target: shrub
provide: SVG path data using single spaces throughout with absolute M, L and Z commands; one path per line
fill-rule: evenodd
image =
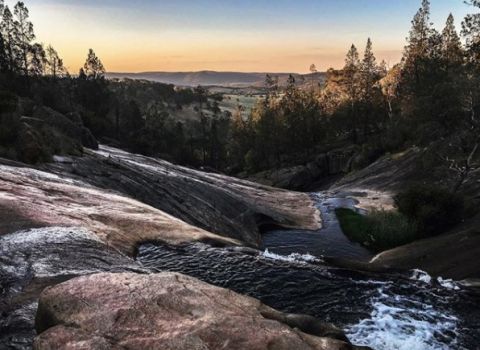
M 8 113 L 16 111 L 18 104 L 18 97 L 12 93 L 8 91 L 0 90 L 0 113 Z
M 415 221 L 420 234 L 428 236 L 436 235 L 444 232 L 460 222 L 464 219 L 465 205 L 463 197 L 457 194 L 454 194 L 442 188 L 429 185 L 415 185 L 400 193 L 395 198 L 395 203 L 399 211 L 411 220 Z
M 380 251 L 411 243 L 418 238 L 416 225 L 401 213 L 390 211 L 376 211 L 364 216 L 350 209 L 337 209 L 336 213 L 343 231 L 350 239 L 369 247 L 376 251 Z

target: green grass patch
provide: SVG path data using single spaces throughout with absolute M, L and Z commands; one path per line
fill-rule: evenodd
M 352 240 L 360 243 L 376 251 L 381 251 L 393 248 L 410 243 L 420 238 L 417 232 L 417 228 L 415 224 L 402 214 L 394 211 L 375 211 L 366 215 L 362 215 L 350 209 L 338 208 L 336 213 L 342 229 L 346 236 Z

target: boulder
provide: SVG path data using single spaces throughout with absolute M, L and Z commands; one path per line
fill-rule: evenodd
M 66 349 L 145 349 L 180 350 L 211 349 L 288 350 L 292 349 L 345 350 L 357 348 L 347 342 L 333 337 L 345 338 L 344 334 L 329 325 L 322 325 L 300 315 L 283 316 L 289 322 L 282 322 L 282 314 L 264 305 L 257 300 L 225 289 L 209 285 L 194 278 L 174 273 L 147 275 L 128 273 L 102 273 L 78 278 L 45 289 L 40 298 L 36 321 L 36 328 L 39 335 L 34 342 L 34 350 Z
M 33 112 L 33 117 L 42 120 L 51 128 L 57 129 L 60 133 L 84 146 L 89 148 L 98 149 L 98 143 L 88 129 L 84 127 L 80 115 L 76 113 L 70 113 L 68 117 L 48 107 L 36 107 Z
M 56 128 L 60 131 L 67 136 L 80 142 L 81 142 L 81 129 L 77 125 L 64 115 L 48 107 L 38 107 L 34 109 L 33 116 L 35 118 L 40 119 L 50 126 Z
M 51 155 L 49 150 L 41 134 L 28 124 L 22 122 L 17 138 L 16 146 L 17 152 L 19 159 L 27 163 L 33 164 L 39 162 L 44 161 L 48 161 Z

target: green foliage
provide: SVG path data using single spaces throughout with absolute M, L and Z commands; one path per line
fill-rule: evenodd
M 358 213 L 350 209 L 338 208 L 336 211 L 337 218 L 339 219 L 342 230 L 351 240 L 358 242 L 377 251 L 381 251 L 394 248 L 402 245 L 410 243 L 419 238 L 417 232 L 415 224 L 403 215 L 397 212 L 383 211 L 375 211 L 365 216 Z
M 416 222 L 420 234 L 429 236 L 441 234 L 460 222 L 464 219 L 465 209 L 465 203 L 463 197 L 457 194 L 454 194 L 442 188 L 429 185 L 414 185 L 395 196 L 395 203 L 399 211 L 410 219 Z

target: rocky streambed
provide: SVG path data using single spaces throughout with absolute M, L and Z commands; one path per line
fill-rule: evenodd
M 106 348 L 209 349 L 228 347 L 234 349 L 300 348 L 311 349 L 353 349 L 342 331 L 320 320 L 305 316 L 285 314 L 270 308 L 253 299 L 177 274 L 155 274 L 134 259 L 139 246 L 145 242 L 161 242 L 175 246 L 197 242 L 218 246 L 259 246 L 261 225 L 270 225 L 313 229 L 321 226 L 319 213 L 308 195 L 275 189 L 214 174 L 208 174 L 102 147 L 99 152 L 91 152 L 84 158 L 57 158 L 57 163 L 34 169 L 4 160 L 0 170 L 0 349 L 31 349 L 73 348 L 102 349 Z M 244 333 L 231 333 L 233 324 Z M 150 197 L 146 204 L 139 199 Z
M 452 281 L 439 280 L 419 271 L 393 274 L 363 273 L 331 266 L 323 255 L 355 258 L 368 266 L 370 252 L 345 240 L 329 210 L 343 203 L 263 186 L 217 174 L 209 174 L 102 146 L 98 152 L 88 151 L 84 158 L 57 158 L 57 162 L 36 169 L 0 160 L 0 211 L 0 349 L 41 349 L 107 349 L 111 348 L 206 349 L 355 349 L 354 343 L 379 349 L 415 349 L 428 349 L 471 348 L 478 337 L 478 299 L 475 293 Z M 261 232 L 277 227 L 282 229 L 262 237 Z

